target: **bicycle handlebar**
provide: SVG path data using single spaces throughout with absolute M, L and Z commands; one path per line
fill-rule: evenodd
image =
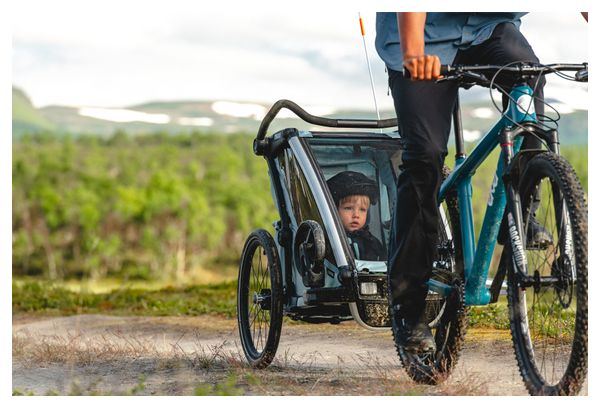
M 256 139 L 260 141 L 265 137 L 270 124 L 282 108 L 286 108 L 293 112 L 301 119 L 308 123 L 320 126 L 344 128 L 385 128 L 397 126 L 397 119 L 370 120 L 362 119 L 340 119 L 326 118 L 312 115 L 307 112 L 298 105 L 292 101 L 283 99 L 276 102 L 269 110 L 260 124 Z
M 541 74 L 543 75 L 565 71 L 576 71 L 575 80 L 582 82 L 587 82 L 588 76 L 588 63 L 574 64 L 552 64 L 546 65 L 522 63 L 512 65 L 442 65 L 440 71 L 442 78 L 438 79 L 439 82 L 454 80 L 456 81 L 469 80 L 481 84 L 488 83 L 491 81 L 485 74 L 495 74 L 500 71 L 504 73 L 512 74 L 517 79 L 522 79 Z M 404 67 L 404 76 L 410 79 L 410 72 Z
M 545 74 L 552 73 L 558 71 L 574 71 L 587 70 L 587 63 L 577 64 L 556 64 L 542 65 L 534 64 L 521 63 L 507 66 L 491 65 L 442 65 L 441 70 L 441 75 L 447 75 L 459 72 L 464 72 L 468 71 L 475 72 L 485 72 L 496 73 L 497 71 L 510 72 L 521 75 L 530 75 L 542 73 Z

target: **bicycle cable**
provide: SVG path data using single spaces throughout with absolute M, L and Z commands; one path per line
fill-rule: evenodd
M 500 93 L 518 106 L 518 101 L 513 98 L 501 85 L 497 83 L 497 78 L 504 69 L 517 64 L 523 63 L 523 61 L 516 61 L 507 64 L 498 69 L 490 81 L 490 98 L 496 110 L 504 117 L 509 120 L 512 124 L 537 138 L 543 144 L 548 148 L 547 143 L 537 135 L 531 134 L 525 126 L 515 121 L 507 115 L 504 109 L 499 107 L 493 96 L 493 89 L 497 89 Z M 543 98 L 534 96 L 530 99 L 528 107 L 523 112 L 530 112 L 533 103 L 535 110 L 535 102 L 540 101 L 544 106 L 555 112 L 556 117 L 549 116 L 544 113 L 537 114 L 539 124 L 546 130 L 554 130 L 558 129 L 558 123 L 562 117 L 556 108 L 555 108 Z M 566 74 L 550 66 L 538 63 L 537 66 L 546 68 L 553 73 L 566 80 L 577 81 L 575 77 Z M 543 76 L 547 74 L 543 71 L 540 71 L 533 86 L 534 94 Z M 554 126 L 550 126 L 551 122 Z

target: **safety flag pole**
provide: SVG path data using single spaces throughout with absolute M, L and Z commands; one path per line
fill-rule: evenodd
M 378 120 L 381 120 L 377 102 L 374 84 L 372 72 L 366 43 L 365 36 L 365 32 L 362 18 L 360 12 L 358 14 L 363 44 L 365 52 L 368 69 L 371 85 L 374 100 L 375 108 Z

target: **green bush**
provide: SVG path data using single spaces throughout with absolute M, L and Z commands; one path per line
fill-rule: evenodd
M 252 153 L 252 137 L 248 135 L 180 134 L 171 136 L 160 133 L 133 137 L 120 132 L 108 140 L 90 137 L 74 139 L 62 136 L 27 137 L 13 144 L 13 276 L 36 275 L 52 279 L 120 277 L 130 279 L 171 279 L 177 281 L 216 260 L 236 263 L 247 233 L 258 227 L 269 228 L 278 217 L 271 197 L 266 162 Z

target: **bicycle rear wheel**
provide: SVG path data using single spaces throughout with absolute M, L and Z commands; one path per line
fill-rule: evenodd
M 571 166 L 565 159 L 552 153 L 547 152 L 535 156 L 528 163 L 520 181 L 519 189 L 526 232 L 532 214 L 553 237 L 552 242 L 536 247 L 526 245 L 527 276 L 523 279 L 515 270 L 515 257 L 511 249 L 508 264 L 508 302 L 511 332 L 516 356 L 521 375 L 530 395 L 573 395 L 580 391 L 587 373 L 588 284 L 587 279 L 587 208 L 583 191 Z M 539 192 L 539 208 L 535 209 L 536 192 Z
M 454 286 L 455 290 L 447 297 L 430 291 L 426 299 L 426 312 L 436 345 L 436 351 L 419 354 L 408 353 L 400 346 L 397 338 L 394 339 L 399 357 L 408 375 L 416 382 L 434 385 L 443 382 L 451 372 L 458 360 L 464 341 L 467 323 L 467 311 L 464 305 L 464 266 L 460 230 L 460 224 L 456 194 L 450 193 L 440 207 L 440 217 L 438 231 L 438 255 L 434 264 L 432 279 Z M 450 170 L 444 168 L 446 174 Z

